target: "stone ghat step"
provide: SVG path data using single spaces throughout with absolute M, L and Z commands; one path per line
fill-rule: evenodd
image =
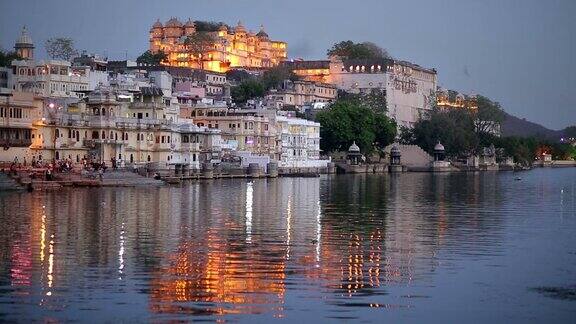
M 18 184 L 18 182 L 11 178 L 7 175 L 3 173 L 0 173 L 0 190 L 4 191 L 5 190 L 21 190 L 24 188 Z
M 105 179 L 99 184 L 102 186 L 117 186 L 121 187 L 132 186 L 159 186 L 164 185 L 163 181 L 146 178 L 143 177 L 138 179 Z
M 40 190 L 38 191 L 45 190 L 56 190 L 61 188 L 62 187 L 58 182 L 50 181 L 32 181 L 32 186 L 33 190 Z

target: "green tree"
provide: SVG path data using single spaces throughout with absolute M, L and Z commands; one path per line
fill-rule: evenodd
M 71 38 L 57 37 L 46 40 L 45 44 L 45 48 L 48 55 L 51 59 L 55 59 L 69 61 L 78 54 L 77 50 L 74 47 L 74 42 Z
M 255 79 L 248 79 L 243 81 L 237 86 L 231 88 L 231 96 L 233 101 L 237 103 L 246 103 L 246 101 L 255 98 L 262 97 L 264 96 L 265 90 L 261 82 Z
M 528 166 L 532 164 L 536 156 L 537 150 L 540 145 L 541 145 L 537 139 L 533 138 L 527 138 L 510 136 L 502 138 L 494 137 L 492 141 L 496 147 L 503 148 L 506 155 L 513 157 L 514 161 L 517 163 Z
M 232 29 L 226 24 L 222 22 L 208 21 L 204 21 L 196 20 L 198 21 L 194 21 L 196 32 L 214 32 L 218 31 L 221 26 L 226 26 L 228 30 Z
M 159 65 L 164 61 L 167 59 L 167 55 L 162 51 L 161 50 L 153 54 L 152 52 L 148 50 L 143 53 L 138 57 L 136 61 L 140 64 L 153 65 Z
M 288 68 L 281 66 L 276 66 L 265 71 L 261 77 L 261 81 L 265 89 L 267 90 L 280 87 L 283 81 L 288 80 L 295 81 L 299 79 L 297 75 L 293 71 Z
M 214 49 L 214 45 L 216 41 L 215 35 L 211 32 L 198 31 L 188 36 L 185 40 L 185 44 L 189 52 L 195 56 L 198 62 L 199 67 L 203 70 L 203 62 L 207 60 L 206 55 L 210 50 Z
M 355 43 L 350 40 L 342 41 L 333 45 L 327 52 L 327 56 L 339 56 L 344 59 L 374 59 L 391 58 L 388 52 L 384 49 L 371 42 Z
M 8 51 L 0 50 L 0 67 L 10 67 L 13 60 L 18 60 L 23 59 L 14 51 Z
M 428 116 L 417 121 L 412 129 L 402 128 L 401 141 L 405 143 L 414 144 L 419 146 L 429 153 L 433 153 L 434 146 L 440 141 L 444 145 L 447 155 L 452 156 L 457 156 L 463 154 L 474 153 L 478 146 L 479 141 L 475 131 L 474 119 L 469 111 L 460 109 L 446 111 L 434 110 Z
M 478 96 L 477 99 L 478 108 L 475 112 L 473 117 L 475 118 L 475 130 L 477 134 L 489 134 L 494 127 L 500 125 L 504 120 L 505 114 L 498 102 L 494 102 L 487 98 L 483 96 Z
M 328 152 L 339 151 L 346 151 L 354 140 L 364 153 L 369 153 L 376 149 L 382 149 L 394 140 L 396 133 L 396 124 L 382 113 L 378 113 L 363 105 L 357 99 L 340 99 L 331 105 L 329 109 L 320 112 L 316 115 L 316 119 L 321 125 L 321 145 L 323 150 Z
M 252 79 L 253 77 L 251 74 L 244 70 L 240 69 L 231 69 L 226 72 L 226 79 L 229 81 L 237 82 L 241 82 L 246 80 L 248 79 Z

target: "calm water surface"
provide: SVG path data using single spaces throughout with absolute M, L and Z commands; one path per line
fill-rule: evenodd
M 576 322 L 576 168 L 566 169 L 540 169 L 520 174 L 520 182 L 513 173 L 372 175 L 218 181 L 186 184 L 179 187 L 80 189 L 43 193 L 0 193 L 0 321 L 144 321 L 189 320 L 263 322 L 282 317 L 291 321 L 333 322 L 337 320 L 373 322 L 393 321 L 434 322 Z

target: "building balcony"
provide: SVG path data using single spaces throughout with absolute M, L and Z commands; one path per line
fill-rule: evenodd
M 130 104 L 130 109 L 165 109 L 166 107 L 167 106 L 163 103 L 153 102 L 134 102 Z
M 32 142 L 31 139 L 0 139 L 0 146 L 4 148 L 9 147 L 27 147 L 31 146 Z
M 106 139 L 86 139 L 84 140 L 83 141 L 83 146 L 89 148 L 93 148 L 99 145 L 104 144 L 120 145 L 124 145 L 128 143 L 129 142 L 124 140 Z
M 193 151 L 195 152 L 200 151 L 200 144 L 198 143 L 181 143 L 181 151 Z

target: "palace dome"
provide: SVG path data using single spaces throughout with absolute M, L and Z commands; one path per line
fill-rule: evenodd
M 246 33 L 246 28 L 243 26 L 241 21 L 238 21 L 238 23 L 235 29 L 235 31 L 236 33 L 241 32 Z
M 162 28 L 163 26 L 159 19 L 153 24 L 152 28 Z
M 355 142 L 355 140 L 351 146 L 350 146 L 348 151 L 351 152 L 360 152 L 360 148 L 358 146 Z
M 168 27 L 180 27 L 184 26 L 182 24 L 177 18 L 173 17 L 171 19 L 167 21 L 165 26 Z
M 269 38 L 269 35 L 264 31 L 264 27 L 262 25 L 260 31 L 255 35 L 261 38 Z
M 439 140 L 438 143 L 435 145 L 434 150 L 435 151 L 445 151 L 445 148 L 444 147 L 440 142 Z
M 185 24 L 184 27 L 195 27 L 195 23 L 189 18 Z
M 22 29 L 21 34 L 16 43 L 16 44 L 21 45 L 33 45 L 33 42 L 31 38 L 28 34 L 25 25 Z

